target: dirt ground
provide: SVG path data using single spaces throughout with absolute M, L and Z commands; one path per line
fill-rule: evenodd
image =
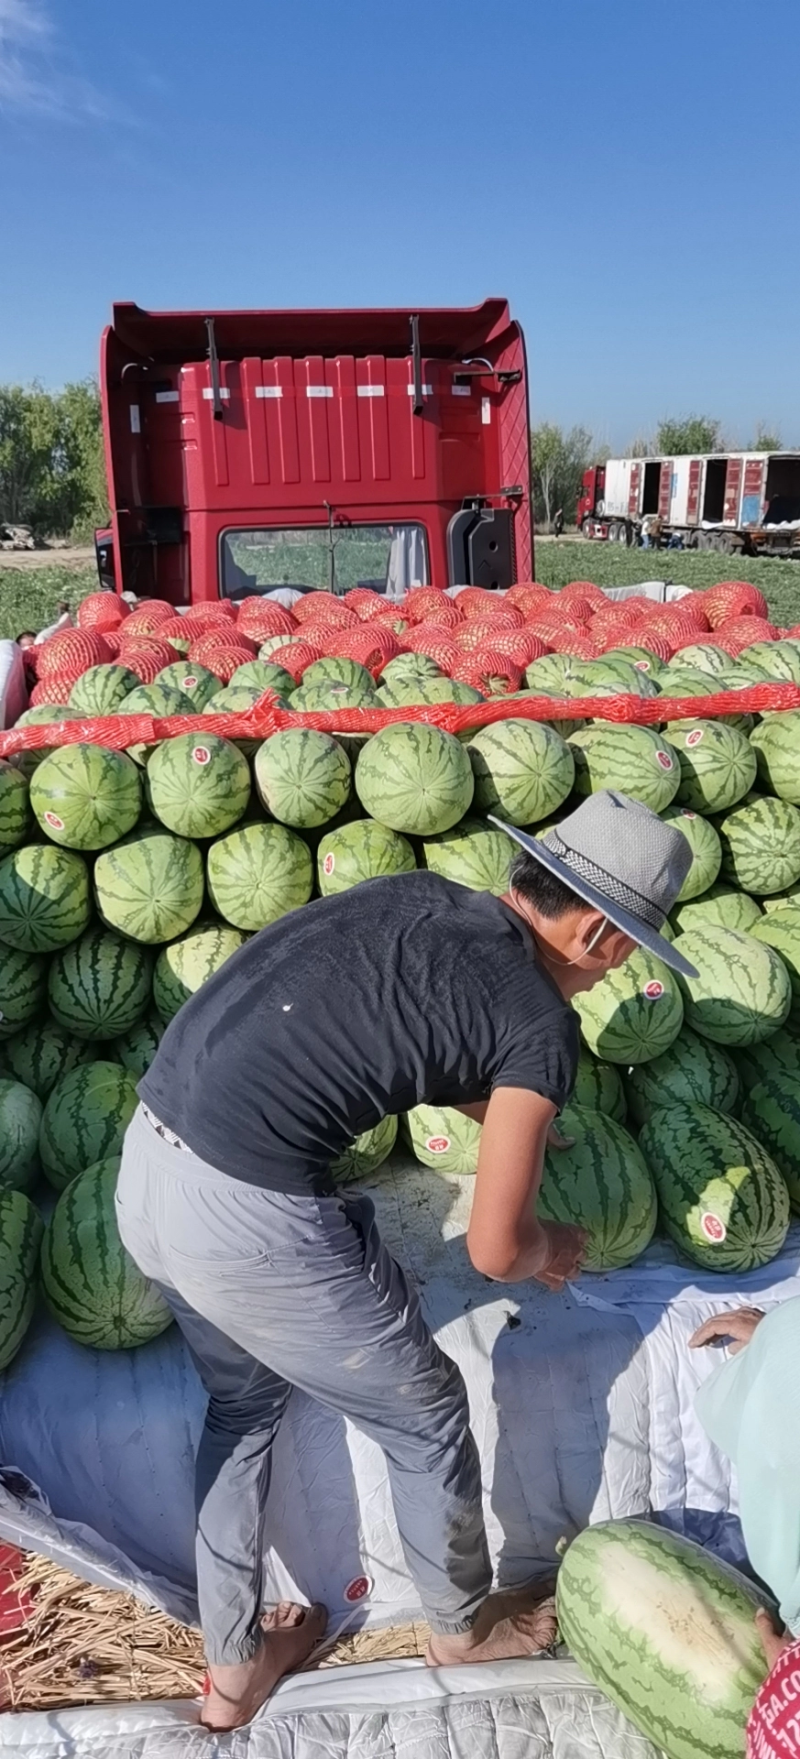
M 94 546 L 71 546 L 66 548 L 57 548 L 26 551 L 0 551 L 0 567 L 5 566 L 24 571 L 32 571 L 45 567 L 85 567 L 94 563 Z

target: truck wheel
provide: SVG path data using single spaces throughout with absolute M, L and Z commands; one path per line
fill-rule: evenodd
M 581 525 L 581 530 L 582 536 L 586 539 L 592 538 L 594 534 L 594 519 L 590 516 L 585 516 Z
M 714 546 L 714 534 L 706 531 L 699 531 L 697 535 L 697 546 L 698 550 L 705 551 L 712 549 Z
M 729 555 L 734 553 L 736 546 L 735 540 L 733 534 L 728 532 L 719 532 L 717 536 L 716 548 L 720 553 Z

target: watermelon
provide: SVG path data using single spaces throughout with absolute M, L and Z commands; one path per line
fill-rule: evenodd
M 335 682 L 329 679 L 321 681 L 315 685 L 307 684 L 305 675 L 301 687 L 294 691 L 290 699 L 291 711 L 301 713 L 312 713 L 373 706 L 380 706 L 380 700 L 372 688 L 368 691 L 361 686 Z
M 791 1007 L 791 983 L 785 966 L 776 952 L 755 939 L 751 934 L 706 925 L 678 936 L 675 947 L 698 970 L 698 978 L 679 978 L 684 996 L 687 1023 L 704 1038 L 735 1047 L 762 1041 L 784 1024 Z
M 679 1033 L 683 1020 L 683 1004 L 676 978 L 661 960 L 643 948 L 637 948 L 619 969 L 610 971 L 589 991 L 575 996 L 573 1005 L 579 1013 L 583 1038 L 593 1054 L 609 1062 L 628 1066 L 653 1060 L 669 1048 Z
M 742 1051 L 734 1053 L 742 1091 L 746 1092 L 757 1083 L 774 1075 L 787 1075 L 800 1081 L 800 1040 L 793 1030 L 784 1028 L 772 1033 L 769 1038 Z
M 49 971 L 48 990 L 50 1009 L 55 1019 L 79 1039 L 111 1039 L 126 1031 L 142 1017 L 149 1003 L 152 968 L 152 958 L 144 948 L 122 939 L 114 933 L 99 927 L 88 930 L 80 939 L 54 957 Z
M 692 852 L 692 864 L 678 895 L 678 903 L 692 899 L 706 892 L 718 877 L 722 860 L 722 850 L 719 836 L 710 821 L 686 807 L 672 804 L 661 816 L 684 836 Z
M 603 656 L 603 661 L 607 664 L 621 659 L 642 672 L 658 683 L 662 675 L 667 669 L 665 663 L 644 645 L 623 645 L 606 651 Z
M 788 803 L 770 796 L 749 794 L 743 802 L 715 820 L 722 846 L 721 878 L 758 897 L 782 891 L 800 878 L 800 810 Z
M 294 678 L 282 666 L 265 661 L 254 659 L 245 662 L 234 671 L 230 681 L 231 687 L 242 688 L 256 688 L 261 695 L 267 691 L 273 691 L 282 696 L 291 694 L 295 688 Z M 218 689 L 218 680 L 214 679 L 214 684 Z M 215 692 L 209 692 L 209 696 Z
M 752 733 L 750 742 L 755 754 L 759 783 L 762 788 L 795 806 L 800 806 L 800 709 L 766 715 Z
M 673 1759 L 744 1759 L 746 1722 L 768 1669 L 754 1620 L 756 1608 L 765 1600 L 751 1582 L 697 1544 L 646 1520 L 601 1522 L 581 1532 L 566 1551 L 557 1581 L 557 1612 L 561 1635 L 584 1672 L 658 1750 Z
M 525 683 L 529 691 L 535 694 L 552 694 L 556 696 L 564 696 L 571 694 L 566 685 L 577 676 L 577 662 L 570 655 L 562 653 L 551 653 L 534 660 L 525 671 Z
M 784 891 L 761 899 L 763 911 L 769 913 L 775 910 L 789 907 L 796 908 L 800 907 L 800 882 L 797 882 Z
M 414 852 L 409 842 L 398 833 L 375 821 L 361 819 L 328 831 L 320 841 L 317 853 L 318 888 L 323 896 L 339 893 L 365 880 L 412 871 L 416 866 Z
M 0 1040 L 8 1039 L 25 1026 L 39 1013 L 46 997 L 48 970 L 46 958 L 7 947 L 0 947 Z
M 187 934 L 163 948 L 156 961 L 153 977 L 153 999 L 159 1015 L 168 1024 L 184 1002 L 242 946 L 247 938 L 246 934 L 226 924 L 201 920 Z
M 158 681 L 151 684 L 138 684 L 124 699 L 116 713 L 126 715 L 143 714 L 158 718 L 164 718 L 173 715 L 197 712 L 198 707 L 197 700 L 180 688 L 164 682 L 164 672 L 173 669 L 165 667 L 158 675 Z M 219 680 L 214 677 L 214 688 L 219 690 Z M 200 672 L 201 668 L 195 668 L 196 673 Z M 182 662 L 173 662 L 176 666 Z
M 478 810 L 494 814 L 515 825 L 529 825 L 550 817 L 566 799 L 572 788 L 575 771 L 574 757 L 567 744 L 546 724 L 512 718 L 483 728 L 471 739 L 468 749 L 474 780 L 474 804 Z
M 671 722 L 666 729 L 672 748 L 676 751 L 680 769 L 680 780 L 675 803 L 701 813 L 725 811 L 743 798 L 752 787 L 756 776 L 756 757 L 748 739 L 738 730 L 722 722 L 710 720 Z
M 651 1062 L 629 1069 L 624 1080 L 629 1112 L 637 1124 L 645 1124 L 656 1110 L 666 1110 L 676 1104 L 701 1103 L 721 1112 L 734 1112 L 739 1095 L 739 1079 L 733 1059 L 722 1047 L 700 1037 L 685 1026 L 681 1033 L 668 1050 Z
M 719 678 L 731 669 L 731 657 L 725 650 L 711 643 L 699 642 L 682 647 L 676 656 L 676 661 L 680 666 L 695 669 L 714 678 Z
M 325 657 L 313 662 L 303 673 L 303 689 L 332 683 L 346 686 L 349 690 L 358 692 L 362 695 L 373 696 L 375 689 L 375 682 L 370 672 L 366 667 L 351 659 L 334 657 Z
M 330 1172 L 337 1185 L 368 1179 L 388 1158 L 394 1147 L 398 1131 L 398 1121 L 396 1116 L 390 1115 L 381 1120 L 377 1126 L 359 1135 L 331 1165 Z
M 771 911 L 760 918 L 750 931 L 753 938 L 774 949 L 779 955 L 788 972 L 792 993 L 792 1002 L 789 1019 L 793 1025 L 800 1026 L 800 910 L 790 907 Z
M 453 827 L 469 808 L 474 792 L 473 775 L 467 750 L 453 735 L 420 723 L 399 722 L 386 727 L 367 742 L 358 759 L 355 778 L 356 791 L 368 815 L 400 833 L 425 837 L 435 836 Z
M 68 707 L 50 704 L 41 704 L 30 708 L 19 717 L 15 724 L 15 729 L 33 726 L 60 723 L 81 718 L 79 711 Z M 39 748 L 18 753 L 9 761 L 29 781 L 34 771 L 54 747 L 43 746 Z
M 31 818 L 28 780 L 19 769 L 6 761 L 0 760 L 0 854 L 18 847 L 25 839 Z
M 19 1081 L 0 1077 L 0 1187 L 29 1191 L 36 1182 L 39 1169 L 39 1136 L 42 1118 L 42 1105 L 37 1096 Z
M 624 659 L 604 655 L 601 659 L 580 664 L 578 678 L 586 696 L 599 696 L 634 695 L 650 699 L 660 693 L 654 679 Z
M 384 708 L 395 707 L 400 708 L 418 704 L 436 705 L 446 703 L 466 705 L 485 700 L 478 690 L 463 681 L 442 676 L 432 678 L 418 677 L 383 683 L 373 700 L 373 706 Z M 291 701 L 294 708 L 296 698 Z
M 85 860 L 76 852 L 46 844 L 29 844 L 0 859 L 0 942 L 24 952 L 47 952 L 59 949 L 78 937 L 88 925 L 92 912 L 89 871 Z
M 778 681 L 800 684 L 800 642 L 791 640 L 759 641 L 742 650 L 738 656 L 738 663 L 746 667 L 754 664 L 766 673 L 769 677 Z
M 137 1081 L 141 1079 L 152 1062 L 165 1029 L 164 1023 L 155 1012 L 151 1012 L 125 1034 L 112 1041 L 105 1047 L 109 1056 L 113 1055 L 127 1072 Z
M 680 782 L 680 767 L 673 749 L 650 728 L 597 721 L 570 736 L 568 743 L 575 760 L 575 792 L 582 797 L 607 789 L 618 789 L 660 813 L 673 801 Z
M 115 1211 L 115 1195 L 120 1159 L 109 1156 L 90 1166 L 61 1195 L 44 1234 L 41 1251 L 41 1272 L 44 1295 L 52 1314 L 75 1341 L 94 1349 L 111 1350 L 136 1347 L 162 1334 L 172 1322 L 172 1315 L 159 1289 L 140 1272 L 120 1240 Z
M 477 1171 L 481 1134 L 481 1125 L 456 1109 L 429 1105 L 421 1105 L 406 1113 L 402 1121 L 403 1131 L 409 1142 L 416 1159 L 422 1164 L 446 1173 L 473 1174 Z
M 747 894 L 724 884 L 716 884 L 700 897 L 685 904 L 679 904 L 672 912 L 671 920 L 676 932 L 681 933 L 700 927 L 704 924 L 748 932 L 761 916 L 759 905 Z
M 800 1069 L 796 1075 L 777 1073 L 766 1075 L 749 1088 L 742 1105 L 741 1120 L 773 1160 L 786 1182 L 791 1208 L 800 1213 Z
M 18 1352 L 34 1314 L 37 1293 L 39 1254 L 43 1231 L 43 1224 L 37 1208 L 21 1191 L 0 1188 L 0 1289 L 2 1293 L 0 1304 L 0 1372 L 8 1367 Z
M 651 1174 L 632 1136 L 606 1113 L 571 1103 L 563 1111 L 557 1129 L 567 1138 L 575 1138 L 571 1146 L 563 1149 L 548 1148 L 536 1208 L 541 1220 L 572 1223 L 583 1227 L 588 1235 L 583 1268 L 593 1273 L 627 1266 L 645 1250 L 654 1233 L 657 1215 L 656 1195 Z
M 113 715 L 117 713 L 125 697 L 139 685 L 137 675 L 121 664 L 104 663 L 90 668 L 82 674 L 70 691 L 69 706 L 87 717 Z
M 770 1262 L 782 1248 L 789 1225 L 789 1199 L 785 1181 L 764 1147 L 735 1119 L 696 1102 L 655 1111 L 643 1128 L 638 1142 L 654 1176 L 664 1228 L 683 1253 L 703 1268 L 724 1273 L 748 1271 Z
M 10 1073 L 44 1103 L 58 1080 L 79 1064 L 90 1059 L 94 1048 L 74 1039 L 73 1035 L 49 1017 L 41 1021 L 36 1021 L 8 1040 L 4 1046 L 4 1059 Z
M 433 659 L 421 653 L 407 652 L 394 656 L 383 668 L 381 674 L 381 684 L 393 684 L 403 679 L 432 678 L 441 676 L 440 668 Z
M 207 854 L 208 895 L 219 914 L 236 928 L 249 931 L 258 930 L 309 900 L 313 889 L 313 865 L 310 851 L 303 839 L 283 825 L 257 822 L 238 827 L 212 843 Z
M 80 1173 L 99 1159 L 120 1153 L 125 1132 L 138 1104 L 133 1077 L 117 1064 L 109 1061 L 97 1061 L 76 1067 L 56 1083 L 44 1107 L 39 1138 L 39 1151 L 42 1167 L 51 1185 L 60 1192 Z
M 257 686 L 228 684 L 214 693 L 205 704 L 202 712 L 206 714 L 229 713 L 249 713 L 263 694 Z
M 352 773 L 349 761 L 341 746 L 328 735 L 305 728 L 277 732 L 265 741 L 256 754 L 255 765 L 256 786 L 262 803 L 273 817 L 294 828 L 312 827 L 329 822 L 347 801 L 351 790 Z
M 504 831 L 477 818 L 467 816 L 451 829 L 422 843 L 422 862 L 428 869 L 444 878 L 478 891 L 488 891 L 499 897 L 508 891 L 511 869 L 519 848 Z
M 168 829 L 183 837 L 210 837 L 220 835 L 242 817 L 250 798 L 250 772 L 246 759 L 231 741 L 210 733 L 196 732 L 171 738 L 158 746 L 149 759 L 146 774 L 147 800 L 154 814 Z
M 184 659 L 169 664 L 158 673 L 154 688 L 179 692 L 183 700 L 183 709 L 174 712 L 184 712 L 188 704 L 196 712 L 200 712 L 208 701 L 219 689 L 219 680 L 214 673 L 199 664 Z M 250 679 L 242 679 L 242 683 L 250 683 Z
M 581 1043 L 575 1084 L 572 1096 L 572 1104 L 601 1112 L 624 1125 L 627 1115 L 627 1108 L 624 1086 L 618 1069 L 615 1065 L 598 1060 Z
M 202 856 L 194 843 L 171 834 L 158 825 L 141 828 L 97 858 L 94 875 L 95 893 L 99 913 L 106 925 L 130 939 L 150 944 L 171 940 L 189 928 L 199 913 L 204 899 L 204 878 Z
M 140 777 L 136 766 L 126 754 L 92 744 L 76 743 L 52 751 L 37 768 L 31 780 L 31 804 L 41 828 L 53 842 L 80 850 L 98 850 L 107 847 L 132 829 L 139 817 L 142 801 Z

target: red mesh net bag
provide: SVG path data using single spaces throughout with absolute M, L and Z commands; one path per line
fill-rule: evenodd
M 671 640 L 659 632 L 653 632 L 649 625 L 639 626 L 634 630 L 626 630 L 627 639 L 620 641 L 616 639 L 606 639 L 603 643 L 601 652 L 607 652 L 621 646 L 636 646 L 644 648 L 658 659 L 666 663 L 670 660 L 674 651 Z
M 342 600 L 330 600 L 326 599 L 324 603 L 315 607 L 315 614 L 306 617 L 300 626 L 305 632 L 315 628 L 338 628 L 342 629 L 357 626 L 358 620 L 355 611 L 346 606 Z
M 473 617 L 466 620 L 460 627 L 453 631 L 453 638 L 457 646 L 466 651 L 477 650 L 484 645 L 492 645 L 495 635 L 512 632 L 523 627 L 522 623 L 514 626 L 503 613 L 491 616 Z
M 460 614 L 467 620 L 488 618 L 501 615 L 510 620 L 505 626 L 520 626 L 524 620 L 524 614 L 520 608 L 495 592 L 475 587 L 468 587 L 456 595 L 454 602 Z
M 275 601 L 264 600 L 256 595 L 245 599 L 240 605 L 236 625 L 237 633 L 248 637 L 260 643 L 272 635 L 285 633 L 290 634 L 297 628 L 296 620 L 288 610 Z
M 175 616 L 175 607 L 166 601 L 156 600 L 148 600 L 135 607 L 126 620 L 126 628 L 133 633 L 144 635 L 156 632 L 160 624 Z
M 117 659 L 120 653 L 123 641 L 122 630 L 122 626 L 112 629 L 105 629 L 103 632 L 103 638 L 109 651 L 109 656 L 112 661 Z
M 420 652 L 432 660 L 443 673 L 450 675 L 452 667 L 464 656 L 461 651 L 450 638 L 449 633 L 440 633 L 429 636 L 416 650 L 409 650 Z
M 400 652 L 399 644 L 392 631 L 374 624 L 362 626 L 352 631 L 340 632 L 337 650 L 340 657 L 351 659 L 365 666 L 377 677 L 386 663 Z
M 276 661 L 299 683 L 305 670 L 316 660 L 323 657 L 321 648 L 310 640 L 301 639 L 289 643 L 280 649 Z
M 710 632 L 699 627 L 692 618 L 671 613 L 654 617 L 647 622 L 646 633 L 648 637 L 661 636 L 672 645 L 673 652 L 678 651 L 681 647 L 704 641 Z
M 703 594 L 703 603 L 711 626 L 714 630 L 727 620 L 744 615 L 757 616 L 766 619 L 768 615 L 768 604 L 762 593 L 747 581 L 726 581 L 717 583 Z
M 573 636 L 577 639 L 586 639 L 586 631 L 583 626 L 565 617 L 557 617 L 551 614 L 547 617 L 540 617 L 524 627 L 550 647 L 554 647 L 557 640 L 564 636 Z
M 218 628 L 203 633 L 193 640 L 189 649 L 189 657 L 192 661 L 202 664 L 210 663 L 219 647 L 223 647 L 226 651 L 236 649 L 240 654 L 240 664 L 258 655 L 258 644 L 233 628 L 228 631 Z
M 354 612 L 360 621 L 368 621 L 373 615 L 380 614 L 386 605 L 385 597 L 372 589 L 364 587 L 357 587 L 349 590 L 344 596 L 343 602 Z
M 523 675 L 522 670 L 514 661 L 491 648 L 485 648 L 482 653 L 463 654 L 452 670 L 451 676 L 457 680 L 470 685 L 485 696 L 506 694 L 520 688 Z
M 447 620 L 450 614 L 444 607 L 450 606 L 453 611 L 456 605 L 441 588 L 429 586 L 418 586 L 410 589 L 402 601 L 402 613 L 408 622 L 413 623 L 432 621 L 442 622 Z M 461 613 L 457 611 L 457 620 L 461 619 Z
M 187 619 L 182 616 L 175 615 L 159 625 L 156 634 L 158 640 L 170 642 L 175 639 L 188 641 L 197 637 L 197 630 L 195 626 L 189 624 Z
M 190 648 L 188 657 L 192 662 L 203 666 L 206 670 L 211 672 L 224 684 L 228 684 L 237 669 L 253 657 L 251 652 L 234 641 L 226 642 L 220 637 L 204 650 L 202 657 L 195 651 L 200 644 L 195 644 Z
M 534 660 L 544 656 L 549 650 L 548 644 L 531 629 L 524 627 L 518 630 L 501 630 L 491 635 L 490 644 L 492 654 L 500 655 L 511 660 L 523 669 Z
M 211 601 L 190 606 L 184 614 L 183 621 L 189 625 L 194 635 L 222 625 L 229 627 L 236 622 L 236 609 L 229 600 Z
M 606 595 L 598 585 L 592 581 L 574 580 L 565 585 L 559 594 L 559 598 L 568 598 L 577 597 L 587 600 L 597 607 L 606 606 L 609 602 Z
M 78 681 L 76 677 L 53 674 L 47 678 L 39 680 L 35 685 L 30 695 L 30 706 L 51 705 L 62 706 L 68 703 L 69 697 L 73 684 Z
M 450 629 L 437 621 L 432 620 L 412 626 L 404 633 L 401 646 L 406 651 L 428 653 L 430 640 L 445 642 L 459 651 Z
M 318 614 L 319 607 L 324 604 L 337 605 L 341 602 L 335 595 L 325 590 L 315 590 L 302 595 L 295 603 L 292 609 L 292 614 L 297 625 L 301 626 Z
M 554 594 L 539 584 L 510 589 L 508 598 L 510 602 L 512 592 L 516 595 L 513 601 L 515 607 L 521 610 L 525 621 L 535 621 L 540 614 L 552 612 L 556 602 Z
M 668 617 L 674 614 L 692 621 L 698 630 L 707 631 L 711 626 L 705 604 L 706 592 L 690 592 L 673 601 L 652 607 L 652 615 L 660 617 Z
M 716 645 L 733 656 L 738 654 L 755 642 L 777 640 L 780 636 L 780 630 L 766 619 L 752 615 L 744 615 L 728 620 L 714 631 Z
M 588 628 L 596 613 L 596 605 L 588 599 L 580 596 L 576 593 L 567 599 L 564 606 L 564 610 L 571 621 L 580 623 L 583 627 Z
M 165 666 L 183 657 L 166 644 L 148 643 L 141 642 L 125 645 L 120 649 L 119 663 L 125 666 L 137 676 L 142 684 L 153 683 Z
M 40 678 L 71 674 L 75 680 L 85 670 L 98 664 L 106 663 L 110 657 L 110 651 L 102 635 L 98 632 L 76 629 L 65 629 L 48 638 L 39 648 L 37 670 Z
M 77 607 L 77 626 L 82 629 L 103 632 L 116 629 L 124 617 L 128 615 L 129 608 L 125 601 L 114 593 L 100 591 L 88 595 Z
M 579 659 L 589 660 L 598 657 L 599 650 L 595 641 L 589 636 L 584 633 L 576 633 L 570 630 L 565 630 L 548 636 L 548 644 L 553 652 L 566 654 Z

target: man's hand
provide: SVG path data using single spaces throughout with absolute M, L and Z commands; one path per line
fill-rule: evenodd
M 700 1348 L 720 1341 L 729 1340 L 730 1355 L 738 1353 L 748 1344 L 764 1315 L 760 1309 L 746 1307 L 713 1316 L 702 1324 L 689 1340 L 690 1348 Z
M 534 1276 L 551 1289 L 561 1289 L 567 1278 L 576 1275 L 585 1242 L 581 1229 L 565 1224 L 539 1222 L 535 1213 L 548 1136 L 557 1112 L 551 1102 L 525 1089 L 505 1088 L 493 1091 L 483 1128 L 467 1246 L 474 1267 L 485 1275 L 498 1281 L 517 1282 Z
M 776 1629 L 774 1618 L 768 1610 L 760 1608 L 756 1614 L 755 1621 L 770 1672 L 776 1664 L 785 1650 L 797 1640 L 787 1633 L 779 1634 Z
M 550 1289 L 557 1292 L 562 1290 L 566 1282 L 575 1279 L 580 1271 L 586 1248 L 587 1240 L 586 1231 L 575 1225 L 541 1220 L 539 1225 L 547 1244 L 547 1256 L 540 1269 L 532 1272 L 536 1279 Z

